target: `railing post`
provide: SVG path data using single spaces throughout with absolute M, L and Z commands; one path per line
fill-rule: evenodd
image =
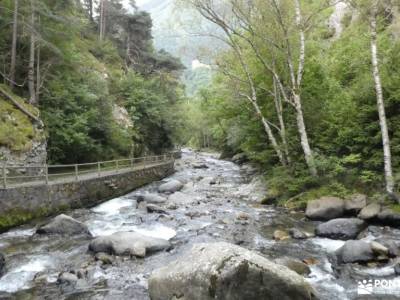
M 45 175 L 45 180 L 47 186 L 49 183 L 48 167 L 48 166 L 46 163 L 44 167 Z
M 132 157 L 130 161 L 131 167 L 132 169 L 134 166 L 134 160 Z
M 7 177 L 5 176 L 7 176 L 6 172 L 7 174 L 6 162 L 4 162 L 3 167 L 3 186 L 5 190 L 7 187 Z
M 79 181 L 79 172 L 78 165 L 76 164 L 74 165 L 75 171 L 75 177 L 76 181 Z
M 101 177 L 101 163 L 99 162 L 97 163 L 98 177 Z
M 116 160 L 116 170 L 118 174 L 119 166 L 119 162 L 120 161 Z

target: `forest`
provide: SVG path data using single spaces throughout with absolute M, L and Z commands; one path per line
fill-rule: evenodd
M 400 40 L 399 3 L 393 0 L 305 1 L 223 1 L 201 0 L 177 1 L 175 9 L 185 11 L 190 15 L 196 14 L 213 29 L 198 35 L 214 38 L 222 50 L 205 58 L 211 69 L 200 69 L 190 75 L 184 75 L 184 65 L 167 51 L 155 49 L 152 34 L 152 20 L 149 13 L 139 10 L 133 0 L 128 6 L 121 0 L 93 1 L 4 0 L 1 5 L 0 33 L 1 91 L 24 99 L 30 111 L 38 110 L 43 122 L 49 163 L 69 163 L 86 162 L 163 152 L 176 146 L 188 145 L 197 149 L 208 148 L 222 152 L 223 159 L 242 153 L 266 175 L 268 190 L 265 203 L 293 202 L 301 206 L 308 200 L 325 194 L 343 196 L 357 191 L 365 193 L 378 200 L 394 203 L 399 201 L 396 183 L 400 178 L 399 59 Z M 33 134 L 18 119 L 13 126 L 3 113 L 0 129 L 0 145 L 18 151 L 24 148 Z M 7 113 L 8 106 L 4 104 L 2 110 Z
M 184 68 L 180 61 L 166 52 L 154 50 L 152 38 L 152 21 L 149 13 L 138 10 L 133 0 L 128 8 L 119 0 L 100 1 L 88 0 L 83 1 L 69 0 L 65 1 L 41 0 L 23 1 L 5 0 L 0 3 L 0 53 L 2 90 L 24 98 L 33 110 L 38 109 L 44 125 L 47 142 L 47 155 L 49 163 L 68 163 L 87 162 L 162 152 L 173 147 L 175 128 L 179 125 L 175 107 L 183 97 L 183 88 L 179 79 Z M 18 151 L 25 148 L 31 137 L 33 131 L 23 127 L 22 121 L 16 120 L 17 126 L 8 121 L 6 114 L 2 114 L 3 121 L 0 128 L 0 145 Z M 7 112 L 6 104 L 2 104 L 3 112 Z
M 376 200 L 394 203 L 399 200 L 396 191 L 400 168 L 400 147 L 399 52 L 400 46 L 399 5 L 397 1 L 362 0 L 358 1 L 235 1 L 190 0 L 181 2 L 184 7 L 195 11 L 216 26 L 218 34 L 208 33 L 225 44 L 225 50 L 215 58 L 215 75 L 211 85 L 201 90 L 185 110 L 193 116 L 189 120 L 187 138 L 191 144 L 200 147 L 204 145 L 220 149 L 226 158 L 240 152 L 261 167 L 268 181 L 269 194 L 265 203 L 292 201 L 299 205 L 304 205 L 305 201 L 324 195 L 344 196 L 357 191 L 367 193 Z M 189 136 L 192 131 L 198 132 L 197 137 Z

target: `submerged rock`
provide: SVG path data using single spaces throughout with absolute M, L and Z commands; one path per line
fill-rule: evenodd
M 157 194 L 149 194 L 151 193 L 147 194 L 140 195 L 137 197 L 137 201 L 140 202 L 144 202 L 152 204 L 161 204 L 166 202 L 166 198 L 163 197 Z
M 349 263 L 364 262 L 368 262 L 374 260 L 375 256 L 372 248 L 370 244 L 364 241 L 358 240 L 349 240 L 340 248 L 336 252 L 337 257 L 339 263 Z
M 360 232 L 366 227 L 366 223 L 362 220 L 355 218 L 340 218 L 338 219 L 334 219 L 324 223 L 318 225 L 315 231 L 316 235 L 321 237 L 325 237 L 333 239 L 346 240 L 355 239 Z
M 100 252 L 98 253 L 96 253 L 95 258 L 96 261 L 100 261 L 104 264 L 106 265 L 108 264 L 112 264 L 114 260 L 114 257 L 106 253 Z
M 273 238 L 274 240 L 279 241 L 290 239 L 290 238 L 289 234 L 285 231 L 281 230 L 275 230 L 273 234 Z
M 195 163 L 197 164 L 193 164 L 193 168 L 196 169 L 207 169 L 209 168 L 206 164 L 202 163 Z
M 147 212 L 152 213 L 168 214 L 166 210 L 159 206 L 154 204 L 148 204 L 146 205 L 147 211 Z
M 309 201 L 307 204 L 306 215 L 309 219 L 316 220 L 328 220 L 337 218 L 343 216 L 344 212 L 344 202 L 342 199 L 334 197 L 323 197 L 316 200 Z
M 148 254 L 158 251 L 164 250 L 170 248 L 171 245 L 169 241 L 162 239 L 145 236 L 135 232 L 118 232 L 108 236 L 102 236 L 95 239 L 89 244 L 89 250 L 96 253 L 103 252 L 108 254 L 112 254 L 120 256 L 131 255 L 139 257 L 144 257 Z
M 180 299 L 198 299 L 207 300 L 218 299 L 222 300 L 279 299 L 283 300 L 296 299 L 312 299 L 314 294 L 312 287 L 299 275 L 285 266 L 276 264 L 261 256 L 244 248 L 231 244 L 221 242 L 219 243 L 197 244 L 184 256 L 164 267 L 154 271 L 149 278 L 149 291 L 151 300 Z
M 311 236 L 310 235 L 296 228 L 291 228 L 289 231 L 290 236 L 294 239 L 306 239 Z
M 299 260 L 287 257 L 282 257 L 284 258 L 279 258 L 275 260 L 275 264 L 276 263 L 280 265 L 283 265 L 287 267 L 298 274 L 303 276 L 308 275 L 311 273 L 311 270 L 309 266 L 303 262 Z
M 365 220 L 369 220 L 377 217 L 377 216 L 381 210 L 381 208 L 380 204 L 376 203 L 371 203 L 362 209 L 358 215 L 358 218 Z
M 74 285 L 76 284 L 79 278 L 78 277 L 78 276 L 72 273 L 68 272 L 63 272 L 59 274 L 57 281 L 57 283 L 61 284 L 65 284 Z
M 183 188 L 183 184 L 179 181 L 174 179 L 162 184 L 158 187 L 158 191 L 162 193 L 173 193 L 179 191 Z
M 50 234 L 71 235 L 81 235 L 92 236 L 87 226 L 83 223 L 78 221 L 67 215 L 61 214 L 55 218 L 45 225 L 39 227 L 36 231 L 37 234 Z

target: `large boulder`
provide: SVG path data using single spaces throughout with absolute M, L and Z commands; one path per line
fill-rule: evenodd
M 373 219 L 377 217 L 381 210 L 381 205 L 377 203 L 371 203 L 362 209 L 358 215 L 358 218 L 365 220 L 368 220 Z
M 315 231 L 316 235 L 322 237 L 326 237 L 331 239 L 335 239 L 346 240 L 355 239 L 360 232 L 366 227 L 366 223 L 362 220 L 355 218 L 340 218 L 338 219 L 334 219 L 324 223 L 318 225 Z
M 355 215 L 363 209 L 367 204 L 367 196 L 363 194 L 354 194 L 344 200 L 344 208 L 346 213 L 349 214 Z
M 158 191 L 162 193 L 173 193 L 177 191 L 179 191 L 183 188 L 183 184 L 179 181 L 174 179 L 162 184 L 158 187 Z
M 377 216 L 378 221 L 383 224 L 395 227 L 400 227 L 400 213 L 398 213 L 392 210 L 387 208 L 387 209 L 382 210 Z
M 307 204 L 306 215 L 309 219 L 316 220 L 328 220 L 337 218 L 343 216 L 344 212 L 344 202 L 342 199 L 334 197 L 322 197 L 322 198 L 310 201 Z
M 149 203 L 152 204 L 161 204 L 166 202 L 166 198 L 163 197 L 158 194 L 154 193 L 146 193 L 148 194 L 139 195 L 137 198 L 138 203 L 143 202 Z
M 118 232 L 111 235 L 106 236 L 102 236 L 95 239 L 89 244 L 89 250 L 95 253 L 103 252 L 109 254 L 117 255 L 118 256 L 131 255 L 139 257 L 144 257 L 148 254 L 158 251 L 164 250 L 170 248 L 171 245 L 169 241 L 162 239 L 145 236 L 141 234 L 134 232 Z
M 239 246 L 223 242 L 217 243 L 197 244 L 184 256 L 164 267 L 154 271 L 149 278 L 149 291 L 151 300 L 165 300 L 176 299 L 187 300 L 198 299 L 207 300 L 218 299 L 223 300 L 278 299 L 282 300 L 297 299 L 312 299 L 314 294 L 312 287 L 298 274 L 284 266 L 276 264 L 257 254 Z
M 375 257 L 371 244 L 361 240 L 349 240 L 340 248 L 336 251 L 336 255 L 339 263 L 348 263 L 365 262 L 373 261 Z
M 44 225 L 39 227 L 36 231 L 37 234 L 50 234 L 71 235 L 81 235 L 92 236 L 87 226 L 83 223 L 78 221 L 67 215 L 61 214 L 53 219 L 48 223 Z

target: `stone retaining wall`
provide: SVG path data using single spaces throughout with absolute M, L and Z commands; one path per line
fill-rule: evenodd
M 160 180 L 170 175 L 174 172 L 174 162 L 170 161 L 153 166 L 138 170 L 132 170 L 122 173 L 88 179 L 77 182 L 54 183 L 26 187 L 17 187 L 0 190 L 0 231 L 29 221 L 41 217 L 56 214 L 69 209 L 75 208 L 90 207 L 110 199 L 124 195 L 135 189 L 152 182 Z

